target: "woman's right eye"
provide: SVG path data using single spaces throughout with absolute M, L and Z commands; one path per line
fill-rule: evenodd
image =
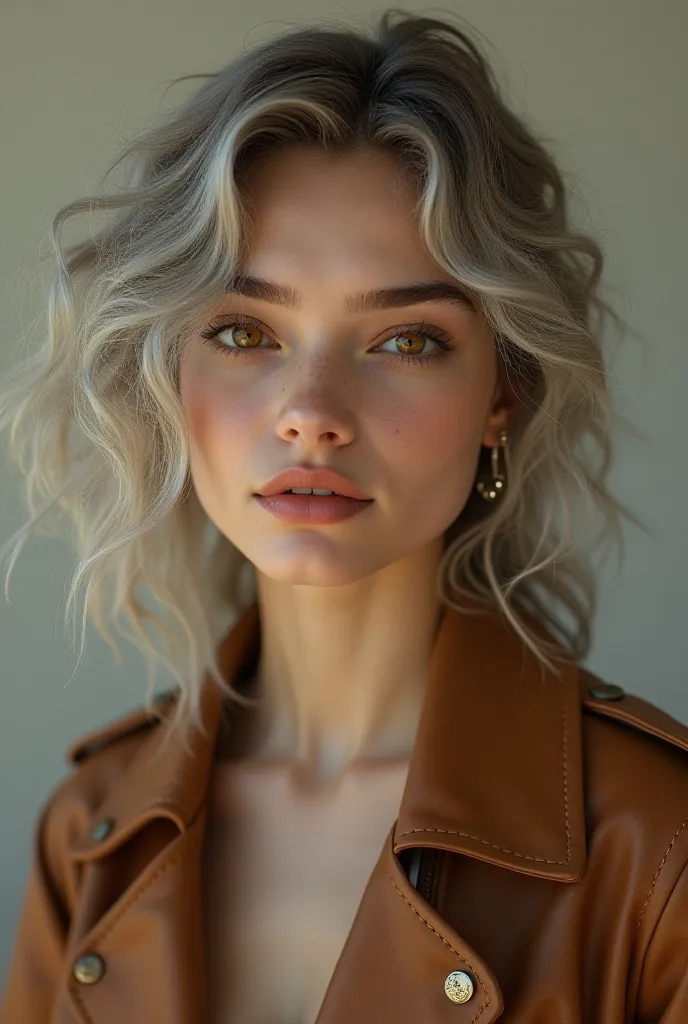
M 262 351 L 264 347 L 260 345 L 261 336 L 267 336 L 263 330 L 255 324 L 238 320 L 224 321 L 220 323 L 212 324 L 205 330 L 201 332 L 201 337 L 213 348 L 225 355 L 239 355 L 250 354 L 255 351 Z M 222 334 L 228 334 L 228 340 L 219 340 Z

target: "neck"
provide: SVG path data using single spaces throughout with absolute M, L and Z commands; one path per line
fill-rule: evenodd
M 359 582 L 341 587 L 293 586 L 257 574 L 261 630 L 260 656 L 254 679 L 261 706 L 255 713 L 254 757 L 293 760 L 306 775 L 323 780 L 339 776 L 351 763 L 363 759 L 409 758 L 412 749 L 442 605 L 436 593 L 436 572 L 441 550 L 436 544 Z

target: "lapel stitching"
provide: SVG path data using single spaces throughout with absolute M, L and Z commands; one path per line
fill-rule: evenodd
M 485 1000 L 481 1006 L 478 1012 L 472 1019 L 471 1024 L 475 1023 L 485 1010 L 489 1007 L 491 1002 L 488 990 L 480 974 L 472 964 L 448 941 L 446 937 L 436 930 L 409 901 L 399 888 L 391 872 L 388 870 L 388 876 L 398 894 L 411 910 L 423 923 L 432 932 L 464 963 L 476 978 L 484 995 Z
M 538 863 L 560 865 L 567 865 L 571 858 L 571 838 L 568 797 L 568 782 L 569 768 L 567 756 L 567 711 L 565 707 L 562 712 L 563 722 L 563 775 L 564 797 L 564 810 L 566 845 L 566 856 L 563 860 L 559 859 L 544 858 L 512 850 L 470 833 L 452 829 L 438 828 L 418 828 L 408 829 L 398 835 L 398 841 L 411 834 L 446 834 L 471 839 L 491 848 L 518 858 Z

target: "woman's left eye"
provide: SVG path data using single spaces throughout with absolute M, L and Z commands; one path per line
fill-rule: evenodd
M 385 352 L 394 358 L 413 365 L 425 365 L 450 353 L 454 347 L 444 332 L 432 325 L 416 324 L 396 328 L 379 343 L 373 351 L 390 342 L 404 346 L 410 351 Z M 254 345 L 250 343 L 250 334 L 269 336 L 263 328 L 251 320 L 231 319 L 211 323 L 200 335 L 205 341 L 224 355 L 233 356 L 251 355 L 255 352 L 265 351 L 264 347 L 259 347 L 259 338 Z M 436 350 L 429 355 L 422 351 L 413 351 L 414 347 L 423 349 L 428 339 L 436 345 Z M 232 343 L 241 347 L 231 348 L 218 337 L 225 332 L 229 332 Z M 243 344 L 234 337 L 232 333 L 238 327 L 243 334 Z

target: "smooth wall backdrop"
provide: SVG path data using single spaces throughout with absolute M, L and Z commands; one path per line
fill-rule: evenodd
M 688 6 L 681 0 L 498 0 L 449 1 L 445 6 L 401 4 L 405 9 L 437 15 L 454 11 L 470 21 L 488 40 L 488 52 L 515 105 L 551 143 L 579 197 L 581 225 L 592 226 L 606 248 L 608 295 L 632 328 L 622 347 L 613 346 L 614 395 L 619 411 L 639 428 L 643 438 L 621 437 L 611 482 L 616 492 L 655 531 L 656 539 L 627 526 L 625 562 L 599 561 L 600 603 L 588 667 L 688 722 L 688 541 L 688 463 L 684 412 L 688 380 L 687 225 L 686 172 L 688 152 L 686 125 Z M 367 25 L 386 8 L 362 2 L 256 0 L 245 6 L 210 0 L 60 0 L 4 0 L 0 9 L 1 128 L 0 373 L 15 350 L 18 336 L 42 310 L 29 263 L 43 245 L 46 227 L 59 205 L 89 192 L 124 138 L 195 88 L 193 81 L 165 90 L 174 77 L 217 69 L 243 49 L 290 26 L 324 20 Z M 0 694 L 0 817 L 0 980 L 5 975 L 23 893 L 36 814 L 49 791 L 68 772 L 64 752 L 72 739 L 140 703 L 145 691 L 145 665 L 129 645 L 122 666 L 90 626 L 87 650 L 79 669 L 64 627 L 64 589 L 72 561 L 67 543 L 38 539 L 24 551 L 14 571 L 9 605 L 0 592 L 1 689 Z M 16 470 L 0 465 L 0 541 L 6 540 L 25 518 Z

